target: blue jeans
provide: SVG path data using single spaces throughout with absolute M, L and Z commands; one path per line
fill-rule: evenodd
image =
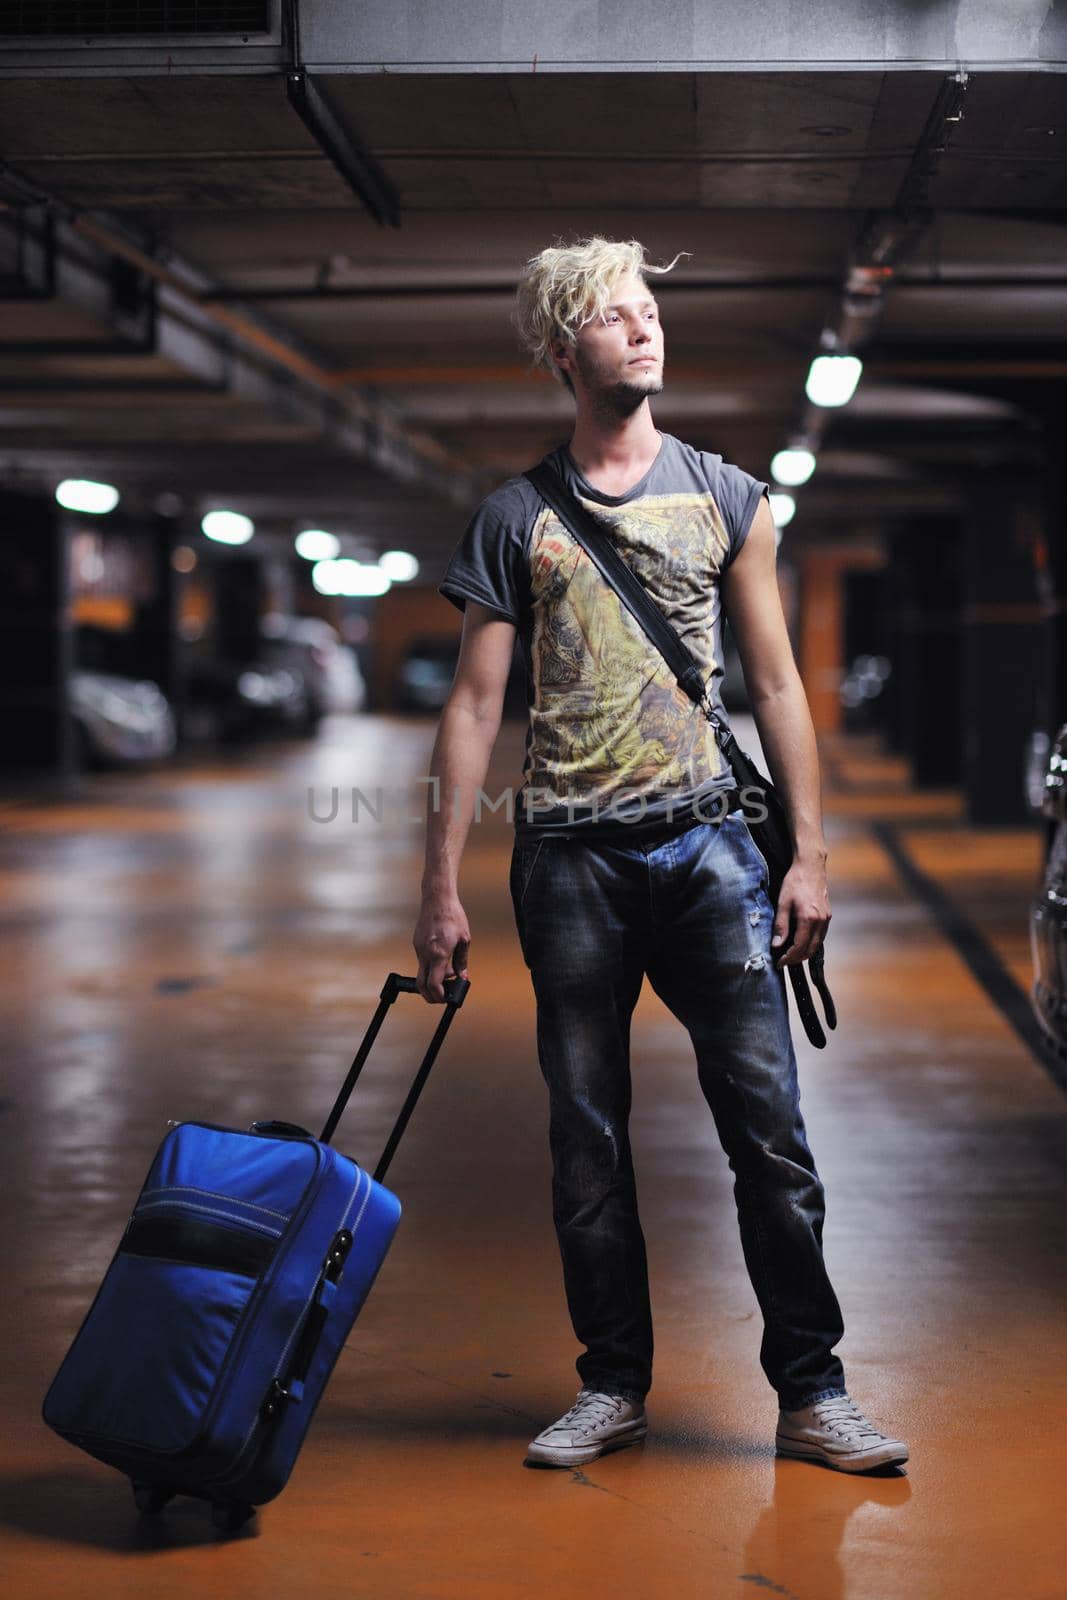
M 653 1338 L 644 1240 L 639 1220 L 628 1128 L 631 1100 L 630 1023 L 646 972 L 655 991 L 691 1034 L 702 1089 L 731 1168 L 745 1262 L 763 1315 L 762 1368 L 786 1410 L 846 1391 L 841 1361 L 831 1352 L 843 1333 L 842 1315 L 823 1260 L 824 1195 L 802 1123 L 783 972 L 774 970 L 769 949 L 773 919 L 766 865 L 739 810 L 716 822 L 701 822 L 659 841 L 597 842 L 566 836 L 515 837 L 509 883 L 523 955 L 531 972 L 536 1000 L 538 1056 L 549 1091 L 553 1216 L 560 1247 L 567 1301 L 576 1335 L 586 1349 L 576 1363 L 583 1386 L 642 1400 L 651 1386 Z

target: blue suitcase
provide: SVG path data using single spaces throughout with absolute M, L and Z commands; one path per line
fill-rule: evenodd
M 445 1009 L 373 1176 L 331 1147 L 330 1140 L 389 1007 L 399 992 L 417 992 L 415 980 L 393 973 L 320 1137 L 288 1123 L 263 1122 L 244 1132 L 192 1122 L 177 1125 L 164 1137 L 102 1285 L 44 1400 L 44 1421 L 63 1437 L 130 1477 L 139 1510 L 157 1512 L 178 1492 L 210 1500 L 217 1526 L 232 1532 L 285 1486 L 330 1373 L 390 1246 L 401 1205 L 382 1181 L 456 1011 L 464 1000 L 470 981 L 458 978 L 445 982 Z

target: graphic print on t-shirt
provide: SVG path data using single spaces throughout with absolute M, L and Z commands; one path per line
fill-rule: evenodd
M 508 480 L 481 503 L 451 557 L 439 591 L 461 609 L 474 599 L 514 622 L 528 678 L 529 716 L 521 787 L 513 802 L 516 828 L 557 833 L 628 833 L 641 822 L 658 823 L 692 815 L 716 816 L 715 797 L 735 784 L 706 720 L 680 687 L 664 659 L 579 545 L 524 476 Z M 743 545 L 766 483 L 663 432 L 660 451 L 645 477 L 622 496 L 608 496 L 585 481 L 565 446 L 545 458 L 601 525 L 700 663 L 720 716 L 725 716 L 717 689 L 723 672 L 719 578 Z
M 617 801 L 620 811 L 640 811 L 641 799 L 664 789 L 694 791 L 721 775 L 723 761 L 709 725 L 677 683 L 669 667 L 586 554 L 547 507 L 535 524 L 530 554 L 533 625 L 530 649 L 535 691 L 524 783 L 536 792 L 536 808 L 573 801 L 603 811 Z M 717 665 L 709 620 L 718 576 L 729 542 L 719 511 L 708 494 L 644 496 L 630 504 L 611 508 L 587 499 L 583 503 L 602 522 L 625 559 L 700 661 L 706 680 Z

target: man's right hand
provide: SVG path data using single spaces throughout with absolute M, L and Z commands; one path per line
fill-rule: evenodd
M 467 977 L 470 940 L 469 923 L 456 895 L 425 895 L 412 940 L 418 960 L 417 989 L 424 999 L 431 1003 L 444 1003 L 443 980 L 454 977 Z

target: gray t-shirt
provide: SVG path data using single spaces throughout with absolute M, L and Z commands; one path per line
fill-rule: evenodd
M 713 819 L 723 806 L 713 798 L 736 785 L 706 719 L 681 687 L 663 658 L 581 548 L 524 476 L 507 480 L 482 502 L 452 555 L 439 591 L 462 610 L 469 598 L 492 608 L 515 624 L 526 673 L 529 714 L 521 787 L 514 801 L 514 825 L 519 833 L 544 832 L 617 839 L 691 825 L 699 814 Z M 719 686 L 723 670 L 719 577 L 741 549 L 766 483 L 663 432 L 659 453 L 646 475 L 623 496 L 608 496 L 587 483 L 564 445 L 546 456 L 602 525 L 700 663 L 724 722 Z

